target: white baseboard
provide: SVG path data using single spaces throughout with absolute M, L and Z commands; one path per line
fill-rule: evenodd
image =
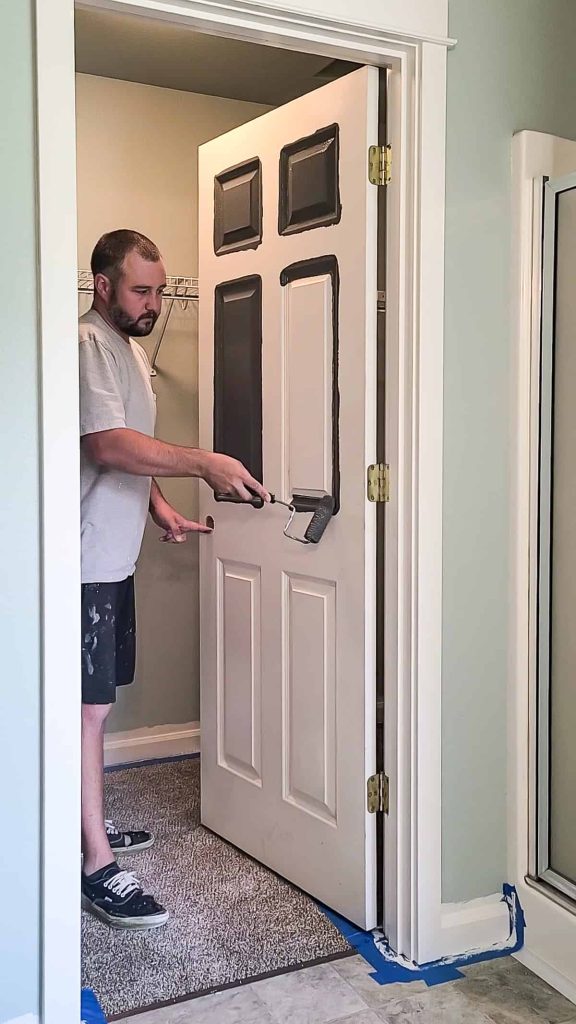
M 563 974 L 539 956 L 525 947 L 514 955 L 516 959 L 572 1002 L 576 1004 L 576 980 L 570 978 Z
M 197 753 L 200 749 L 200 722 L 175 725 L 166 725 L 149 728 L 143 728 L 122 732 L 111 733 L 105 736 L 104 751 L 105 766 L 129 763 L 136 761 Z
M 441 910 L 440 943 L 441 952 L 440 957 L 460 956 L 475 950 L 485 950 L 492 946 L 505 943 L 509 939 L 510 925 L 510 917 L 508 905 L 502 901 L 502 893 L 461 903 L 443 904 Z
M 23 1015 L 17 1018 L 13 1018 L 4 1022 L 4 1024 L 39 1024 L 39 1020 L 36 1014 L 31 1013 Z

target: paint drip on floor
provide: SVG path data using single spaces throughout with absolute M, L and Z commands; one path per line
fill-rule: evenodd
M 464 977 L 460 968 L 476 963 L 502 958 L 518 952 L 524 944 L 525 918 L 514 886 L 504 883 L 502 901 L 507 904 L 510 918 L 510 932 L 506 942 L 481 950 L 472 950 L 460 956 L 449 957 L 422 965 L 418 965 L 395 953 L 390 947 L 386 939 L 380 931 L 364 932 L 326 907 L 321 907 L 329 918 L 339 929 L 347 940 L 374 969 L 370 976 L 377 984 L 406 983 L 422 979 L 429 987 Z

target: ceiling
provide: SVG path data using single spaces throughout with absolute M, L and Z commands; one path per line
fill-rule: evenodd
M 277 106 L 354 70 L 353 63 L 200 33 L 183 26 L 148 18 L 88 9 L 76 11 L 76 70 L 83 73 L 168 88 Z

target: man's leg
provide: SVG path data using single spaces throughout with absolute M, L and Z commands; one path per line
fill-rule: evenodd
M 85 874 L 90 875 L 112 862 L 114 858 L 107 835 L 104 822 L 105 818 L 103 788 L 104 773 L 103 766 L 104 726 L 112 704 L 82 704 L 82 765 L 81 772 L 82 806 L 81 816 L 82 828 L 82 849 L 84 857 L 83 868 Z
M 107 834 L 105 819 L 103 791 L 104 777 L 103 756 L 105 720 L 116 697 L 116 686 L 131 683 L 134 675 L 134 652 L 135 624 L 133 579 L 114 583 L 86 583 L 82 588 L 82 846 L 84 857 L 82 876 L 82 905 L 114 928 L 155 928 L 167 923 L 169 913 L 150 895 L 146 894 L 136 878 L 117 864 Z M 149 846 L 151 838 L 148 833 L 126 833 L 129 838 L 147 835 Z M 112 841 L 122 840 L 125 834 L 117 832 Z
M 104 820 L 104 802 L 103 793 L 104 771 L 103 762 L 104 726 L 111 704 L 98 704 L 82 703 L 82 848 L 84 857 L 81 883 L 82 891 L 82 906 L 115 928 L 144 929 L 156 928 L 166 924 L 169 914 L 152 896 L 145 893 L 140 883 L 131 873 L 122 870 L 116 862 L 107 835 Z

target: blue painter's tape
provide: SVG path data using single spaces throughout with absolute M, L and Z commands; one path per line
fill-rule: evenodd
M 83 989 L 81 993 L 81 1020 L 82 1024 L 106 1024 L 106 1019 L 95 994 L 91 989 Z
M 350 944 L 374 969 L 370 977 L 381 986 L 396 982 L 407 983 L 423 979 L 429 987 L 464 977 L 460 968 L 476 963 L 500 958 L 511 955 L 521 949 L 524 943 L 525 919 L 515 887 L 504 883 L 502 901 L 508 905 L 510 917 L 510 931 L 507 943 L 457 957 L 451 957 L 421 965 L 412 964 L 397 955 L 387 946 L 386 942 L 371 932 L 364 932 L 328 908 L 321 906 L 324 912 Z

